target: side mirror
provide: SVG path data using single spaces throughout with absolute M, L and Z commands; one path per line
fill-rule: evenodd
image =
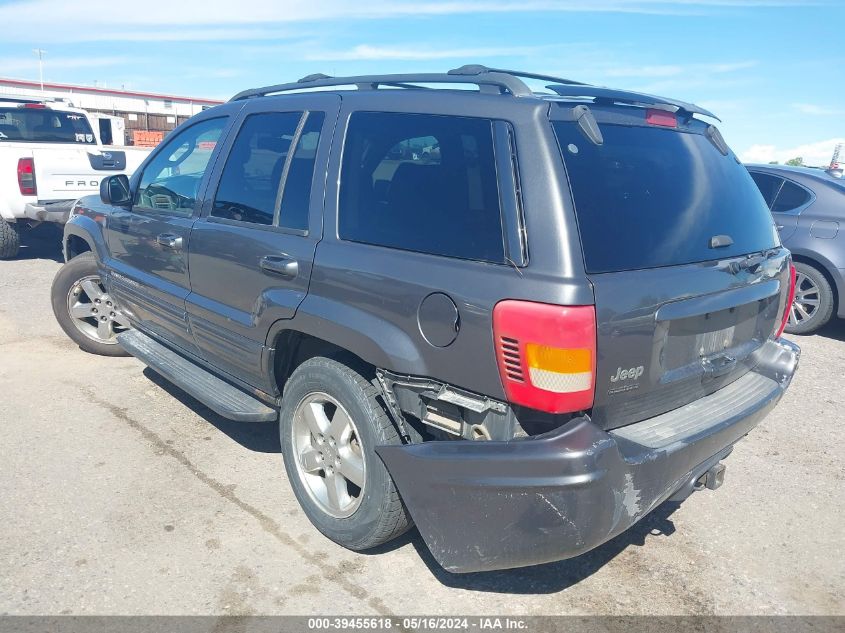
M 100 186 L 100 195 L 101 201 L 105 204 L 115 206 L 127 206 L 131 204 L 132 198 L 128 176 L 121 174 L 107 177 L 102 180 Z

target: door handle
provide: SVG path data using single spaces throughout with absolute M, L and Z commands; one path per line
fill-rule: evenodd
M 783 230 L 785 227 L 784 225 L 780 224 L 776 224 L 776 229 L 779 231 Z
M 295 278 L 298 274 L 298 263 L 296 260 L 286 256 L 263 256 L 259 263 L 261 269 L 266 272 L 276 275 L 291 279 Z
M 165 233 L 157 236 L 156 240 L 159 245 L 174 250 L 181 250 L 183 243 L 183 238 L 173 234 Z

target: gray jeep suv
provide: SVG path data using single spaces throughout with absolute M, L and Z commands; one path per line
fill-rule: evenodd
M 332 78 L 322 75 L 246 92 L 185 122 L 158 147 L 130 180 L 118 175 L 103 180 L 100 198 L 82 198 L 65 230 L 66 263 L 53 284 L 53 308 L 65 332 L 85 350 L 107 354 L 130 353 L 221 415 L 236 420 L 278 423 L 287 477 L 306 514 L 324 535 L 353 550 L 372 548 L 397 536 L 415 523 L 437 561 L 454 573 L 513 567 L 574 557 L 621 533 L 664 501 L 722 485 L 725 456 L 779 402 L 796 369 L 800 349 L 781 338 L 794 273 L 763 198 L 702 108 L 684 102 L 525 73 L 467 66 L 446 73 Z M 533 93 L 525 80 L 544 80 L 547 90 Z

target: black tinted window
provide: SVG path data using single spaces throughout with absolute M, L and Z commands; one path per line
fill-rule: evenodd
M 0 108 L 0 141 L 67 143 L 96 144 L 96 138 L 86 117 L 78 113 L 31 106 L 31 107 Z
M 782 179 L 771 175 L 758 172 L 750 172 L 753 180 L 762 194 L 767 205 L 771 206 L 781 187 L 783 181 Z
M 302 114 L 298 113 L 266 113 L 250 115 L 244 122 L 227 158 L 211 213 L 212 216 L 267 225 L 272 225 L 277 196 L 286 159 Z
M 136 204 L 142 207 L 171 212 L 175 214 L 188 216 L 192 214 L 199 188 L 218 139 L 226 123 L 226 118 L 216 118 L 199 122 L 166 139 L 160 150 L 144 170 L 136 197 Z
M 731 155 L 723 156 L 704 135 L 657 128 L 601 124 L 604 143 L 598 146 L 587 140 L 574 123 L 560 121 L 554 126 L 569 177 L 587 270 L 593 273 L 678 265 L 755 252 L 774 247 L 777 243 L 770 213 L 747 171 Z M 711 237 L 728 234 L 733 240 L 733 245 L 716 249 L 710 248 Z
M 785 181 L 779 192 L 772 207 L 772 211 L 781 213 L 790 211 L 804 205 L 809 199 L 811 194 L 805 189 L 789 181 Z
M 308 230 L 308 215 L 312 183 L 317 149 L 325 113 L 319 112 L 310 112 L 308 116 L 300 136 L 284 181 L 284 188 L 281 202 L 280 225 L 291 229 Z
M 445 256 L 494 262 L 504 262 L 503 235 L 493 147 L 492 122 L 484 119 L 410 114 L 378 113 L 357 113 L 351 117 L 345 145 L 340 195 L 339 232 L 343 239 Z

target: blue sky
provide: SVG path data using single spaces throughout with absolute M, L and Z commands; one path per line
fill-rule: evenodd
M 827 163 L 836 141 L 845 141 L 845 1 L 839 0 L 526 0 L 448 1 L 368 0 L 170 0 L 90 0 L 38 0 L 30 2 L 0 2 L 0 76 L 37 80 L 39 70 L 32 48 L 46 48 L 45 80 L 104 86 L 225 99 L 243 88 L 290 80 L 315 72 L 342 74 L 445 70 L 468 62 L 554 74 L 592 83 L 656 93 L 696 102 L 715 111 L 724 121 L 721 128 L 728 142 L 745 160 L 783 160 L 801 154 L 806 162 Z

